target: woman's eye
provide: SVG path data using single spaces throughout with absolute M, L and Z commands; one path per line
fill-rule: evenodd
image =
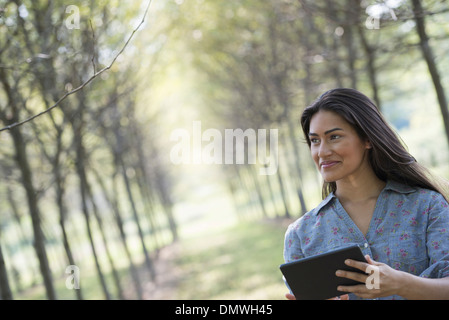
M 340 135 L 331 135 L 330 139 L 333 140 L 337 139 L 341 137 Z
M 316 144 L 319 143 L 319 139 L 315 138 L 311 138 L 310 140 L 312 144 Z

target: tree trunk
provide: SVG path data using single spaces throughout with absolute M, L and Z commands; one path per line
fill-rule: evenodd
M 244 201 L 245 210 L 245 214 L 241 214 L 238 216 L 241 216 L 244 221 L 245 217 L 249 215 L 251 209 L 248 208 L 248 205 L 251 206 L 251 199 L 249 191 L 245 180 L 241 171 L 241 168 L 238 166 L 232 165 L 231 168 L 235 169 L 235 173 L 239 182 L 239 185 L 242 190 L 249 198 Z
M 86 191 L 86 180 L 83 162 L 79 160 L 80 156 L 77 156 L 77 171 L 79 179 L 79 189 L 81 196 L 82 211 L 84 215 L 88 237 L 90 242 L 92 252 L 94 259 L 100 282 L 102 289 L 106 299 L 110 300 L 111 298 L 99 261 L 94 241 L 91 227 L 90 222 L 90 217 L 89 211 L 87 206 Z
M 112 195 L 118 195 L 117 184 L 116 180 L 117 172 L 114 172 L 112 178 L 112 194 L 109 194 L 106 187 L 104 182 L 100 174 L 96 171 L 91 169 L 96 179 L 102 190 L 103 194 L 110 206 L 113 211 L 116 224 L 119 230 L 122 245 L 129 263 L 130 271 L 131 275 L 136 291 L 137 296 L 139 300 L 143 300 L 143 292 L 140 279 L 136 268 L 133 262 L 131 253 L 128 246 L 127 241 L 127 236 L 124 227 L 123 219 L 121 214 L 117 197 Z
M 158 192 L 160 200 L 166 216 L 172 236 L 172 242 L 176 242 L 178 240 L 178 236 L 177 225 L 175 219 L 173 215 L 173 203 L 171 199 L 170 191 L 167 186 L 167 180 L 166 182 L 167 177 L 160 171 L 163 168 L 159 168 L 161 169 L 154 172 L 155 176 L 156 188 Z
M 34 246 L 40 266 L 40 270 L 43 277 L 47 298 L 51 300 L 56 299 L 56 293 L 53 286 L 52 276 L 45 246 L 45 239 L 41 227 L 40 214 L 35 190 L 33 184 L 32 172 L 28 160 L 26 148 L 19 126 L 10 130 L 15 151 L 15 159 L 22 176 L 22 183 L 25 190 L 32 223 L 34 239 Z M 10 115 L 7 115 L 4 110 L 0 112 L 0 118 L 6 125 L 10 125 L 18 121 L 20 110 L 26 106 L 20 106 L 16 94 L 10 86 L 3 68 L 0 68 L 0 77 L 7 99 L 7 104 L 10 109 Z
M 287 218 L 291 218 L 290 211 L 289 213 L 288 207 L 287 196 L 284 187 L 284 182 L 281 173 L 281 172 L 279 169 L 277 170 L 276 175 L 278 180 L 279 188 L 281 194 L 282 200 L 284 207 L 285 212 L 284 215 Z M 279 168 L 279 161 L 280 160 L 276 159 L 277 163 L 278 168 Z
M 358 0 L 353 0 L 354 10 L 354 15 L 357 28 L 363 49 L 367 58 L 367 65 L 369 80 L 372 90 L 373 99 L 375 102 L 379 110 L 381 109 L 381 104 L 379 94 L 379 90 L 377 82 L 377 71 L 375 65 L 375 51 L 374 47 L 369 44 L 365 34 L 366 29 L 364 24 L 360 20 L 362 9 L 361 2 Z
M 230 174 L 230 170 L 226 172 L 227 177 L 225 180 L 228 189 L 233 203 L 234 210 L 236 213 L 238 220 L 238 221 L 243 222 L 243 216 L 240 211 L 240 206 L 238 201 L 237 192 L 237 187 L 235 181 L 234 183 L 235 178 Z
M 92 205 L 92 209 L 97 222 L 99 231 L 103 244 L 105 250 L 106 256 L 110 265 L 112 274 L 117 291 L 117 295 L 120 300 L 124 300 L 123 291 L 118 273 L 115 266 L 109 247 L 105 232 L 105 227 L 104 229 L 103 221 L 99 213 L 96 205 L 94 201 L 90 185 L 86 178 L 87 185 L 86 183 L 87 190 L 86 191 Z
M 52 172 L 54 177 L 55 187 L 55 196 L 59 214 L 59 224 L 61 229 L 63 244 L 69 265 L 76 265 L 73 255 L 66 229 L 66 225 L 67 209 L 64 202 L 65 190 L 65 180 L 61 165 L 61 155 L 63 150 L 62 137 L 64 125 L 58 125 L 55 120 L 51 112 L 49 115 L 56 133 L 55 141 L 56 147 L 54 154 L 50 154 L 46 149 L 46 145 L 39 136 L 39 131 L 34 122 L 31 122 L 30 124 L 35 134 L 35 137 L 39 143 L 42 153 L 52 166 Z M 74 290 L 78 300 L 83 300 L 82 291 L 80 287 L 79 289 Z M 42 87 L 42 95 L 47 107 L 49 107 L 49 103 L 45 97 L 45 89 Z M 20 226 L 20 219 L 17 216 L 18 222 Z M 12 194 L 10 202 L 13 203 Z M 52 70 L 52 65 L 48 67 Z
M 291 121 L 290 116 L 287 120 L 288 125 L 289 137 L 289 142 L 292 150 L 294 154 L 294 165 L 296 169 L 298 181 L 295 181 L 296 189 L 302 212 L 302 214 L 308 212 L 307 207 L 302 190 L 302 183 L 303 181 L 302 172 L 300 164 L 300 158 L 298 150 L 297 140 L 295 138 L 296 136 L 294 126 Z M 286 140 L 286 145 L 288 143 Z
M 3 254 L 1 242 L 0 245 L 0 296 L 2 300 L 13 300 L 13 296 L 10 288 L 7 273 L 7 271 Z
M 331 72 L 335 81 L 336 86 L 340 88 L 344 86 L 342 81 L 341 70 L 340 71 L 341 64 L 341 60 L 339 56 L 339 48 L 340 36 L 334 33 L 332 37 L 331 49 L 329 49 L 330 61 L 329 60 Z M 334 0 L 326 0 L 326 5 L 325 10 L 327 16 L 329 21 L 332 17 L 332 20 L 339 20 L 338 16 L 339 12 L 335 9 L 334 4 Z
M 297 186 L 296 191 L 301 206 L 301 210 L 305 212 L 307 211 L 302 191 L 302 176 L 301 169 L 299 165 L 299 155 L 297 151 L 297 147 L 295 141 L 294 126 L 291 121 L 291 112 L 293 109 L 285 88 L 286 79 L 288 78 L 287 71 L 288 70 L 276 71 L 276 68 L 279 62 L 278 52 L 276 48 L 276 41 L 275 26 L 271 24 L 270 25 L 269 37 L 271 41 L 272 69 L 274 73 L 272 76 L 272 81 L 275 89 L 275 93 L 279 103 L 283 109 L 282 119 L 286 121 L 288 125 L 288 130 L 290 138 L 290 143 L 295 156 L 294 166 L 298 180 L 296 186 Z M 306 89 L 305 92 L 307 96 L 311 90 L 309 90 L 311 85 L 311 74 L 308 62 L 305 60 L 306 76 L 303 82 Z M 277 171 L 278 179 L 282 180 L 278 169 Z M 286 216 L 290 218 L 290 213 L 286 209 Z M 281 189 L 283 194 L 285 192 Z
M 250 179 L 248 176 L 247 170 L 243 170 L 246 168 L 243 165 L 242 168 L 237 169 L 238 171 L 239 176 L 241 180 L 245 190 L 248 198 L 246 202 L 250 207 L 250 211 L 249 215 L 254 215 L 259 216 L 259 203 L 257 199 L 253 199 L 255 198 L 254 194 L 254 190 L 251 187 Z
M 102 289 L 106 299 L 110 301 L 111 296 L 106 283 L 96 250 L 90 222 L 90 214 L 87 203 L 87 195 L 88 185 L 85 167 L 85 151 L 82 139 L 83 139 L 83 112 L 84 104 L 82 101 L 84 98 L 82 91 L 79 97 L 80 101 L 78 109 L 74 111 L 78 114 L 75 117 L 69 113 L 65 115 L 70 119 L 72 126 L 75 151 L 76 155 L 75 165 L 79 181 L 79 190 L 81 197 L 81 202 L 82 210 L 85 220 L 87 233 L 96 267 Z M 63 110 L 64 112 L 68 112 L 68 110 Z
M 133 217 L 137 227 L 139 236 L 141 243 L 142 248 L 144 255 L 146 266 L 150 273 L 151 278 L 154 282 L 156 276 L 155 270 L 146 245 L 143 232 L 141 226 L 140 220 L 138 215 L 137 210 L 133 196 L 129 179 L 126 172 L 126 168 L 124 164 L 123 160 L 119 155 L 117 160 L 120 166 L 126 189 L 129 201 L 131 206 Z
M 31 246 L 32 244 L 29 237 L 25 236 L 25 233 L 21 215 L 15 199 L 14 200 L 13 191 L 9 185 L 5 188 L 7 188 L 7 196 L 8 202 L 11 208 L 12 213 L 18 228 L 18 238 L 21 244 L 29 245 Z M 34 284 L 38 283 L 37 276 L 40 272 L 34 268 L 31 264 L 27 264 L 27 271 L 32 277 L 31 283 Z M 22 291 L 22 287 L 19 279 L 17 278 L 17 282 L 16 284 L 18 291 Z M 12 278 L 15 279 L 15 277 Z
M 412 0 L 413 8 L 415 19 L 416 25 L 416 29 L 420 39 L 420 47 L 424 58 L 427 64 L 434 86 L 436 93 L 442 116 L 445 130 L 446 138 L 449 144 L 449 114 L 447 100 L 444 89 L 442 84 L 441 79 L 437 66 L 435 62 L 433 51 L 429 44 L 429 39 L 425 29 L 424 11 L 420 0 Z
M 356 50 L 354 46 L 353 35 L 353 30 L 351 25 L 347 24 L 344 29 L 343 39 L 347 50 L 347 61 L 349 70 L 350 86 L 351 88 L 356 89 L 357 89 L 357 73 L 355 68 L 356 54 Z M 350 15 L 348 15 L 348 18 L 350 18 Z
M 139 172 L 136 177 L 137 184 L 139 188 L 140 196 L 143 202 L 146 214 L 150 227 L 150 232 L 152 235 L 154 243 L 156 250 L 156 255 L 158 255 L 161 246 L 161 242 L 158 236 L 158 227 L 155 221 L 154 206 L 153 200 L 147 184 L 148 179 L 143 178 L 144 172 Z
M 63 184 L 61 173 L 58 166 L 55 165 L 54 170 L 55 177 L 56 181 L 56 198 L 59 211 L 59 223 L 61 228 L 63 239 L 63 244 L 68 261 L 70 265 L 76 265 L 76 263 L 72 253 L 72 251 L 66 229 L 66 223 L 65 225 L 66 220 L 67 212 L 66 208 L 64 204 L 64 198 L 65 190 Z M 82 289 L 80 288 L 74 290 L 78 300 L 83 300 Z
M 116 219 L 119 229 L 122 242 L 126 255 L 128 259 L 132 278 L 135 286 L 138 299 L 143 299 L 143 291 L 141 283 L 137 269 L 134 264 L 131 253 L 128 246 L 127 241 L 127 237 L 125 231 L 124 232 L 123 220 L 121 216 L 118 200 L 112 200 L 112 204 Z M 112 182 L 113 194 L 118 194 L 117 187 L 116 177 L 117 173 L 113 173 Z
M 32 173 L 28 162 L 26 149 L 20 129 L 21 128 L 15 128 L 10 131 L 13 138 L 16 155 L 16 160 L 22 174 L 22 181 L 26 192 L 28 204 L 32 221 L 33 232 L 34 236 L 34 246 L 39 261 L 41 274 L 42 274 L 48 299 L 52 300 L 56 299 L 56 293 L 54 289 L 51 271 L 49 265 L 45 244 L 45 239 L 41 227 L 40 214 L 37 202 L 36 192 L 33 185 L 32 178 Z
M 247 168 L 255 187 L 259 202 L 262 212 L 263 217 L 265 218 L 269 217 L 266 210 L 264 198 L 259 182 L 257 175 L 257 171 L 254 167 L 254 165 L 248 165 Z
M 142 200 L 143 200 L 146 214 L 149 222 L 157 254 L 159 253 L 160 243 L 158 236 L 158 229 L 155 220 L 154 202 L 153 195 L 150 190 L 155 189 L 148 173 L 146 165 L 148 162 L 146 155 L 143 149 L 143 146 L 147 146 L 151 150 L 154 148 L 151 144 L 149 147 L 142 137 L 138 122 L 135 117 L 134 110 L 129 110 L 129 120 L 131 124 L 130 131 L 132 135 L 133 149 L 136 153 L 137 157 L 137 163 L 135 168 L 137 173 L 136 178 Z M 173 239 L 177 238 L 176 226 L 175 229 L 172 233 Z
M 276 203 L 277 203 L 276 198 L 274 195 L 271 179 L 271 176 L 269 175 L 265 175 L 266 179 L 266 186 L 267 184 L 269 195 L 270 193 L 271 202 L 275 212 L 275 217 L 279 217 L 279 214 L 278 209 Z
M 379 94 L 379 90 L 377 82 L 377 73 L 375 65 L 375 61 L 374 48 L 369 45 L 364 33 L 364 27 L 359 24 L 358 26 L 358 30 L 362 45 L 364 49 L 367 60 L 367 65 L 369 80 L 371 86 L 373 98 L 374 101 L 379 110 L 381 110 L 381 104 Z

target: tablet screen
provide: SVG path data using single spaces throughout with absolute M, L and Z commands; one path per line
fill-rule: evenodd
M 280 269 L 284 276 L 287 283 L 297 300 L 308 300 L 329 299 L 344 294 L 343 292 L 337 290 L 338 285 L 355 285 L 361 283 L 350 279 L 338 277 L 334 274 L 338 270 L 345 270 L 363 273 L 362 271 L 345 265 L 344 260 L 349 259 L 366 262 L 362 252 L 358 245 L 351 245 L 351 246 L 334 250 L 329 252 L 301 259 L 280 265 Z

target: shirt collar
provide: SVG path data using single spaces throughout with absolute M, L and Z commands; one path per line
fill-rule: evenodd
M 312 210 L 312 214 L 315 215 L 317 215 L 323 207 L 325 207 L 333 198 L 337 198 L 336 197 L 334 193 L 335 192 L 331 192 L 319 205 Z
M 390 190 L 395 191 L 399 193 L 406 194 L 415 192 L 417 189 L 413 187 L 406 185 L 396 181 L 390 180 L 388 180 L 387 183 L 386 188 L 385 186 L 384 190 Z
M 405 194 L 412 193 L 416 191 L 416 188 L 411 187 L 393 180 L 387 180 L 387 184 L 386 185 L 382 191 L 387 190 L 391 190 L 400 193 Z M 317 207 L 312 210 L 313 214 L 316 215 L 320 212 L 320 210 L 330 203 L 332 199 L 336 198 L 334 192 L 331 192 Z

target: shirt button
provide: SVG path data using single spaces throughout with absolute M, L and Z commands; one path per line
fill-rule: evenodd
M 364 246 L 366 248 L 368 248 L 368 243 L 365 243 Z

